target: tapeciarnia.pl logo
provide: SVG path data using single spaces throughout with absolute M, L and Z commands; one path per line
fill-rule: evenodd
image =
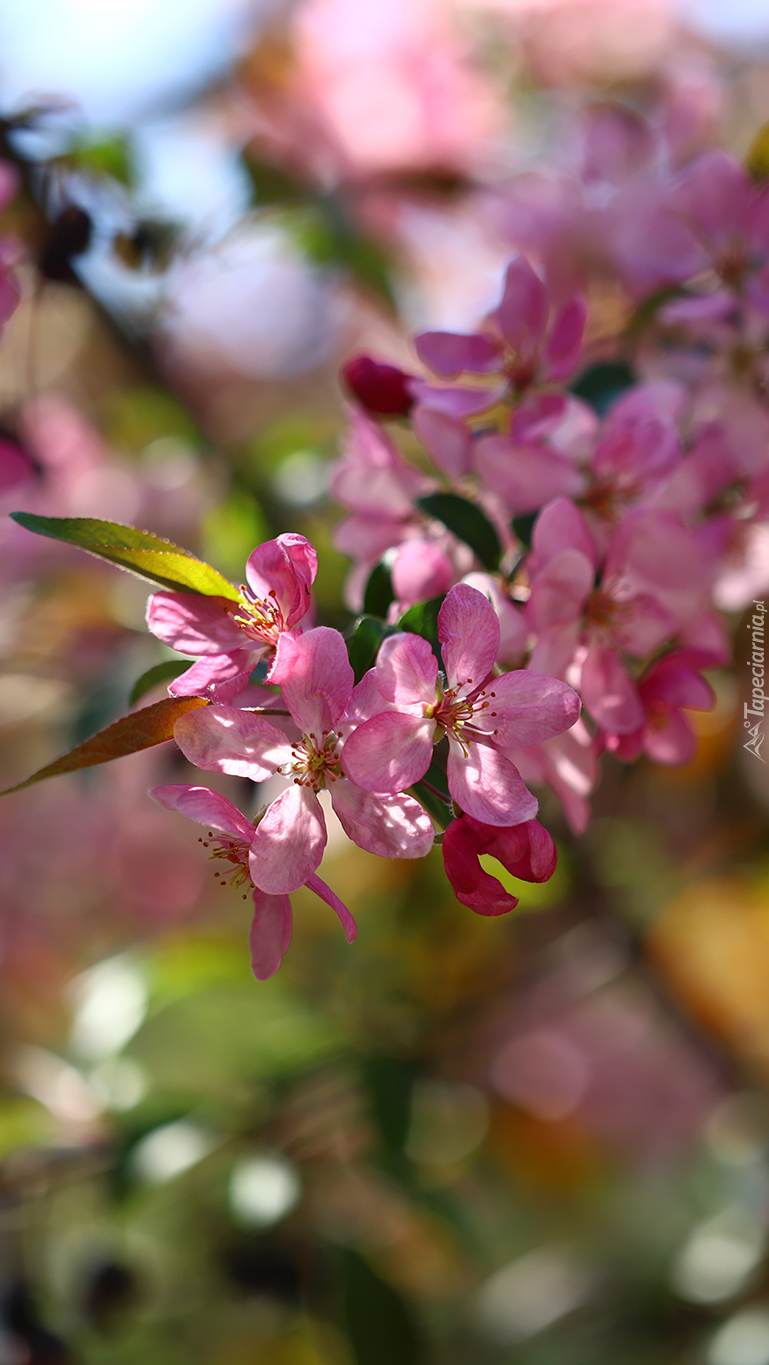
M 756 609 L 747 623 L 752 639 L 752 647 L 749 662 L 751 669 L 751 702 L 744 702 L 744 726 L 749 734 L 749 738 L 742 747 L 762 761 L 766 762 L 760 751 L 764 739 L 763 726 L 767 696 L 764 690 L 765 680 L 765 655 L 764 626 L 766 609 L 763 601 L 754 600 L 753 604 Z

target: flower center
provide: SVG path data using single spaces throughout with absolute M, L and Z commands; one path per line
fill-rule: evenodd
M 605 628 L 611 625 L 617 615 L 618 605 L 615 600 L 606 593 L 599 590 L 592 593 L 585 604 L 584 611 L 584 618 L 587 625 L 598 628 Z
M 338 737 L 334 731 L 324 730 L 319 738 L 313 733 L 305 736 L 292 746 L 292 760 L 278 770 L 285 776 L 291 777 L 295 784 L 312 788 L 316 791 L 325 788 L 327 781 L 332 783 L 344 776 L 338 752 Z
M 242 632 L 251 640 L 272 646 L 276 645 L 280 635 L 286 628 L 285 620 L 274 589 L 263 599 L 258 599 L 247 585 L 241 584 L 238 604 L 228 610 L 232 619 Z
M 249 844 L 235 836 L 209 831 L 207 839 L 199 838 L 204 848 L 212 847 L 208 857 L 213 860 L 220 859 L 232 865 L 223 872 L 217 871 L 213 874 L 219 881 L 220 886 L 232 886 L 238 888 L 247 883 L 252 884 L 249 867 Z M 242 899 L 247 899 L 247 894 L 243 893 Z
M 446 734 L 455 739 L 467 757 L 470 751 L 470 743 L 480 741 L 487 742 L 489 734 L 472 724 L 473 717 L 479 713 L 488 710 L 495 698 L 495 692 L 478 691 L 462 697 L 457 696 L 458 689 L 454 688 L 438 694 L 435 707 L 427 707 L 427 714 L 436 720 L 438 726 L 435 737 L 436 743 Z M 495 718 L 496 712 L 491 710 L 490 715 Z

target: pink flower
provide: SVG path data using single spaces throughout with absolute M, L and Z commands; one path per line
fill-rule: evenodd
M 547 287 L 522 255 L 509 262 L 501 301 L 489 318 L 485 331 L 469 334 L 425 332 L 416 337 L 415 342 L 420 359 L 442 378 L 454 378 L 463 373 L 502 376 L 502 394 L 511 386 L 515 390 L 523 390 L 536 381 L 561 381 L 575 369 L 579 359 L 586 316 L 586 302 L 580 295 L 572 298 L 551 317 L 552 307 Z M 429 395 L 413 385 L 412 390 L 427 407 L 433 406 Z M 495 389 L 489 391 L 494 402 L 501 396 Z
M 571 503 L 559 498 L 542 511 L 535 527 L 530 563 L 531 596 L 527 605 L 528 620 L 539 636 L 530 665 L 557 676 L 565 674 L 574 659 L 581 656 L 580 692 L 588 710 L 601 727 L 617 734 L 632 734 L 643 722 L 643 709 L 635 686 L 622 664 L 621 653 L 643 658 L 677 633 L 688 612 L 693 616 L 707 582 L 701 553 L 692 535 L 669 513 L 635 512 L 626 517 L 610 542 L 602 577 L 595 583 L 598 552 L 584 517 Z
M 675 650 L 652 666 L 638 682 L 638 691 L 644 710 L 643 724 L 635 733 L 627 735 L 608 735 L 606 743 L 608 749 L 624 761 L 633 761 L 643 752 L 655 762 L 667 765 L 684 764 L 692 758 L 695 750 L 696 738 L 684 710 L 711 710 L 715 704 L 715 695 L 709 683 L 701 676 L 700 669 L 715 666 L 721 660 L 707 652 L 694 650 Z
M 298 625 L 309 609 L 317 562 L 316 550 L 304 536 L 288 532 L 255 548 L 246 565 L 247 584 L 241 585 L 239 601 L 191 593 L 157 592 L 148 602 L 147 621 L 150 630 L 167 645 L 200 660 L 173 682 L 168 689 L 173 696 L 208 695 L 217 700 L 231 701 L 246 688 L 252 670 L 266 653 L 274 650 L 281 635 Z
M 346 771 L 360 787 L 372 792 L 395 794 L 422 778 L 431 764 L 433 745 L 446 735 L 449 743 L 448 782 L 451 795 L 462 809 L 487 825 L 509 825 L 532 819 L 538 806 L 504 751 L 512 747 L 536 743 L 569 728 L 579 715 L 579 699 L 565 683 L 522 670 L 495 676 L 493 670 L 500 646 L 500 625 L 493 607 L 479 591 L 462 583 L 450 590 L 438 614 L 438 631 L 446 673 L 446 685 L 438 677 L 438 663 L 427 641 L 405 632 L 383 641 L 376 668 L 376 683 L 388 708 L 359 726 L 346 742 L 345 757 Z
M 486 825 L 464 813 L 449 825 L 444 835 L 443 852 L 446 873 L 458 900 L 479 914 L 494 916 L 506 913 L 518 906 L 518 899 L 504 890 L 500 882 L 481 867 L 479 858 L 483 853 L 493 856 L 514 876 L 530 882 L 545 882 L 553 875 L 557 861 L 556 849 L 550 834 L 535 819 L 505 828 Z
M 288 895 L 264 893 L 255 883 L 251 869 L 255 834 L 254 825 L 225 797 L 204 787 L 167 785 L 152 788 L 148 794 L 162 806 L 179 812 L 209 828 L 208 839 L 199 841 L 210 851 L 209 857 L 224 864 L 222 871 L 214 873 L 221 885 L 242 886 L 250 883 L 254 905 L 254 914 L 249 935 L 252 969 L 257 980 L 265 980 L 275 974 L 290 943 L 292 928 L 291 904 Z M 311 873 L 304 883 L 335 910 L 344 928 L 348 942 L 354 941 L 357 930 L 349 910 L 320 878 Z
M 294 744 L 264 717 L 218 704 L 200 709 L 198 725 L 177 724 L 174 737 L 187 758 L 201 769 L 237 775 L 259 783 L 278 773 L 292 782 L 259 819 L 250 843 L 250 875 L 257 888 L 274 895 L 291 892 L 307 882 L 320 864 L 327 839 L 326 825 L 317 792 L 328 788 L 335 811 L 346 833 L 358 845 L 382 857 L 423 857 L 433 844 L 432 822 L 417 801 L 405 795 L 376 796 L 347 779 L 345 734 L 354 722 L 346 717 L 349 710 L 353 715 L 360 696 L 353 696 L 353 674 L 341 634 L 321 626 L 302 635 L 284 634 L 280 639 L 272 675 L 302 736 Z
M 514 762 L 527 785 L 548 785 L 559 801 L 570 827 L 575 834 L 584 833 L 590 821 L 591 812 L 589 797 L 597 784 L 599 775 L 598 743 L 581 717 L 569 730 L 545 742 L 522 749 L 510 751 L 509 755 Z

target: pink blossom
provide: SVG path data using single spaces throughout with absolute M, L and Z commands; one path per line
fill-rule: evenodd
M 517 664 L 525 652 L 529 633 L 526 619 L 522 611 L 503 590 L 503 586 L 499 578 L 483 572 L 472 572 L 464 575 L 462 582 L 482 593 L 490 602 L 496 613 L 500 627 L 500 642 L 496 663 L 511 665 Z
M 269 894 L 284 894 L 304 885 L 320 864 L 327 839 L 326 826 L 317 792 L 328 788 L 335 811 L 346 833 L 358 845 L 382 857 L 423 857 L 433 843 L 433 826 L 419 803 L 405 795 L 375 795 L 348 779 L 345 740 L 360 698 L 353 695 L 353 674 L 341 634 L 323 626 L 300 635 L 283 634 L 279 641 L 271 678 L 281 686 L 283 699 L 302 736 L 294 744 L 263 716 L 216 704 L 197 711 L 198 724 L 186 724 L 192 713 L 178 721 L 174 737 L 188 759 L 203 770 L 223 772 L 260 782 L 279 773 L 292 783 L 260 817 L 250 843 L 250 867 L 253 884 Z
M 607 748 L 625 761 L 633 761 L 643 752 L 654 761 L 666 765 L 677 765 L 687 763 L 694 755 L 696 739 L 685 713 L 687 709 L 710 711 L 715 706 L 715 693 L 699 671 L 703 668 L 712 667 L 720 662 L 717 657 L 704 651 L 677 650 L 665 656 L 650 668 L 638 682 L 638 691 L 644 710 L 643 724 L 635 733 L 627 735 L 611 735 L 607 737 Z
M 483 853 L 493 856 L 514 876 L 530 882 L 545 882 L 553 875 L 557 860 L 555 846 L 549 833 L 534 819 L 504 828 L 484 824 L 464 813 L 447 827 L 442 845 L 446 874 L 459 901 L 479 914 L 494 916 L 506 913 L 518 906 L 518 898 L 505 891 L 500 882 L 481 867 L 479 858 Z
M 517 256 L 507 267 L 502 299 L 490 316 L 483 332 L 468 334 L 424 331 L 414 340 L 420 359 L 442 378 L 452 379 L 463 373 L 500 376 L 516 392 L 525 389 L 536 380 L 542 382 L 563 380 L 575 369 L 579 359 L 587 305 L 581 296 L 575 296 L 551 315 L 553 310 L 547 287 L 523 256 Z M 421 401 L 432 407 L 429 395 L 414 390 Z M 494 388 L 492 402 L 499 396 Z
M 584 721 L 581 717 L 570 729 L 540 744 L 510 751 L 510 755 L 527 786 L 547 785 L 559 800 L 570 828 L 577 834 L 584 833 L 589 823 L 591 814 L 589 798 L 599 779 L 598 745 Z
M 250 883 L 254 912 L 249 936 L 252 969 L 257 980 L 266 980 L 277 972 L 291 939 L 292 917 L 290 900 L 286 893 L 267 894 L 255 884 L 252 868 L 255 826 L 225 797 L 204 787 L 163 785 L 152 788 L 149 793 L 160 805 L 183 814 L 209 828 L 208 839 L 199 841 L 210 850 L 209 857 L 224 864 L 222 870 L 215 873 L 220 885 L 240 887 Z M 354 941 L 357 930 L 349 910 L 318 876 L 310 873 L 304 883 L 336 911 L 344 928 L 348 942 Z
M 676 633 L 688 613 L 693 613 L 707 584 L 706 570 L 696 542 L 676 518 L 664 513 L 638 512 L 626 517 L 610 542 L 602 577 L 595 583 L 598 553 L 582 513 L 564 500 L 557 500 L 544 509 L 535 525 L 530 566 L 532 593 L 526 608 L 529 622 L 539 635 L 529 665 L 558 676 L 565 674 L 575 657 L 581 660 L 580 690 L 586 706 L 601 727 L 620 735 L 635 732 L 642 722 L 643 710 L 634 684 L 625 669 L 620 654 L 645 657 Z
M 449 743 L 448 782 L 452 797 L 463 810 L 487 825 L 509 825 L 532 819 L 538 806 L 504 751 L 512 747 L 539 742 L 568 728 L 577 718 L 580 703 L 571 688 L 553 679 L 522 670 L 494 676 L 494 664 L 500 648 L 500 625 L 493 607 L 479 591 L 462 583 L 450 590 L 437 617 L 447 684 L 438 679 L 438 663 L 427 641 L 405 632 L 388 638 L 381 647 L 376 667 L 376 684 L 389 708 L 358 727 L 347 741 L 345 756 L 347 771 L 360 786 L 372 792 L 398 793 L 423 777 L 430 765 L 434 743 L 446 735 Z
M 241 585 L 239 601 L 193 593 L 161 592 L 153 594 L 148 603 L 147 622 L 150 630 L 168 646 L 200 660 L 170 684 L 169 691 L 173 696 L 204 695 L 230 702 L 246 688 L 252 670 L 265 654 L 274 650 L 282 633 L 296 628 L 309 609 L 312 585 L 317 569 L 317 553 L 302 535 L 288 533 L 261 545 L 251 554 L 246 567 L 247 584 Z

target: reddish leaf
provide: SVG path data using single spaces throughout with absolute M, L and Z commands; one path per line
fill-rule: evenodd
M 156 745 L 173 738 L 176 721 L 188 711 L 209 704 L 206 699 L 197 697 L 166 698 L 148 707 L 123 717 L 50 764 L 42 768 L 25 780 L 1 792 L 0 796 L 16 792 L 48 778 L 98 765 Z

